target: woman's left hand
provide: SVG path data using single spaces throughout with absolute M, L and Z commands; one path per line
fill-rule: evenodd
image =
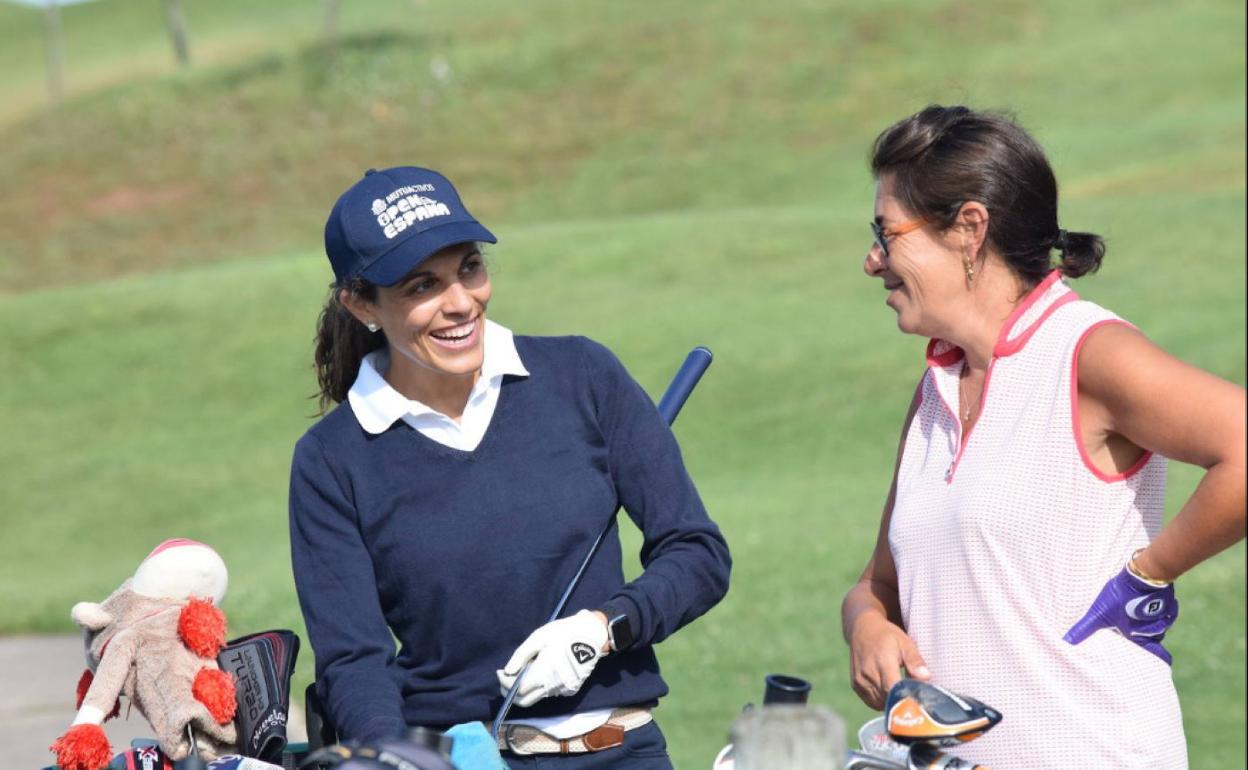
M 1169 664 L 1172 662 L 1171 655 L 1161 644 L 1165 634 L 1178 617 L 1179 607 L 1172 583 L 1158 583 L 1136 575 L 1129 567 L 1125 567 L 1106 583 L 1087 612 L 1063 637 L 1069 644 L 1079 644 L 1096 631 L 1103 629 L 1114 629 L 1126 638 Z
M 582 610 L 575 615 L 550 622 L 535 630 L 517 649 L 503 669 L 496 671 L 502 694 L 506 696 L 517 680 L 522 679 L 515 702 L 522 707 L 530 706 L 546 697 L 554 695 L 566 696 L 577 693 L 607 648 L 608 633 L 605 616 L 601 613 Z M 527 671 L 523 666 L 531 660 Z

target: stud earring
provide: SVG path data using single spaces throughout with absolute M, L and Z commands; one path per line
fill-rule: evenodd
M 366 323 L 366 327 L 370 333 L 375 333 L 380 329 L 379 325 L 373 322 Z

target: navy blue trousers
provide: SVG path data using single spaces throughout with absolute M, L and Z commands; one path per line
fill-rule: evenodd
M 673 770 L 673 766 L 668 756 L 665 739 L 657 724 L 653 721 L 625 733 L 624 745 L 598 752 L 566 755 L 546 754 L 519 756 L 506 752 L 501 753 L 511 770 Z

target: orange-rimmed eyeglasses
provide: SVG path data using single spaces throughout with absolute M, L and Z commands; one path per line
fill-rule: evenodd
M 888 258 L 889 254 L 888 240 L 908 233 L 918 229 L 930 221 L 925 217 L 921 217 L 890 227 L 884 227 L 877 221 L 871 220 L 870 224 L 874 239 L 874 243 L 879 246 L 884 257 Z

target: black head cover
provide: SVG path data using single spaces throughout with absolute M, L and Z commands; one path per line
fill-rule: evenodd
M 236 698 L 238 703 L 235 718 L 242 755 L 278 765 L 287 742 L 286 731 L 289 708 L 289 688 L 299 647 L 299 639 L 292 631 L 276 630 L 251 635 L 230 641 L 218 656 L 218 664 L 222 670 L 233 675 L 236 681 Z

